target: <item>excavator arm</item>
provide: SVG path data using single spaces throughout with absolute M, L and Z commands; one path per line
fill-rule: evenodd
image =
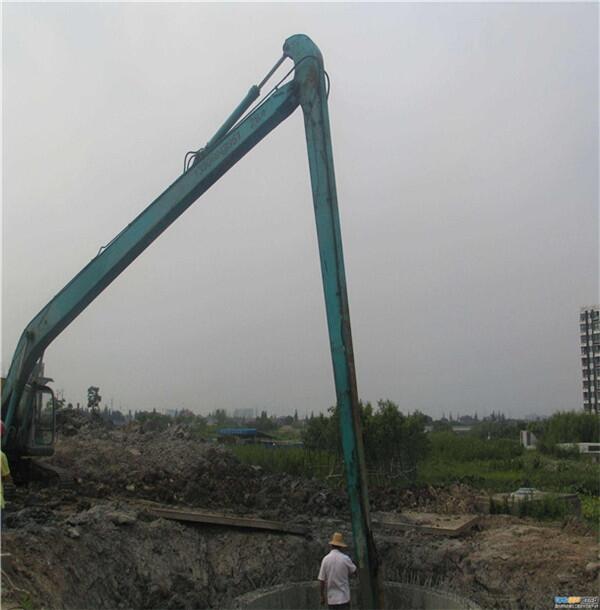
M 198 198 L 238 161 L 300 105 L 303 111 L 330 343 L 341 429 L 348 491 L 350 497 L 354 542 L 359 566 L 361 605 L 364 609 L 382 607 L 377 558 L 371 531 L 349 313 L 327 103 L 327 91 L 322 56 L 316 45 L 305 35 L 295 35 L 285 41 L 282 57 L 259 86 L 252 87 L 246 97 L 204 148 L 194 154 L 187 170 L 120 233 L 33 318 L 20 337 L 2 391 L 2 415 L 5 426 L 3 445 L 9 454 L 16 457 L 51 454 L 51 443 L 38 442 L 35 430 L 40 391 L 48 391 L 45 378 L 40 378 L 40 363 L 45 349 L 96 297 Z M 261 87 L 286 57 L 294 61 L 294 79 L 278 88 L 249 114 L 243 116 L 258 95 Z
M 23 445 L 25 437 L 20 438 L 20 421 L 15 419 L 15 412 L 36 364 L 49 344 L 129 265 L 199 197 L 245 154 L 282 121 L 290 115 L 297 106 L 296 85 L 293 81 L 284 86 L 267 100 L 253 115 L 226 134 L 211 148 L 204 149 L 203 158 L 179 178 L 138 216 L 71 280 L 29 323 L 20 337 L 2 392 L 2 410 L 5 427 L 8 432 L 7 447 L 10 451 L 12 443 Z

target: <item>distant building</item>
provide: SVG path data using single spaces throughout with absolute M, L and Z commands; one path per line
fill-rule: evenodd
M 241 420 L 250 420 L 255 418 L 255 410 L 252 408 L 238 408 L 234 410 L 233 418 Z
M 599 413 L 600 394 L 598 386 L 600 374 L 600 305 L 592 305 L 594 306 L 582 307 L 580 311 L 580 337 L 582 370 L 583 392 L 583 406 L 586 411 Z
M 600 462 L 600 443 L 580 442 L 582 443 L 561 443 L 556 446 L 565 449 L 572 449 L 577 448 L 580 454 L 586 455 L 591 457 L 593 461 Z
M 472 430 L 472 426 L 458 425 L 451 425 L 449 429 L 456 434 L 461 435 L 467 434 Z M 428 424 L 424 426 L 424 432 L 428 433 L 433 432 L 437 427 L 433 424 Z M 439 420 L 442 424 L 449 424 L 449 421 L 445 419 Z M 444 427 L 444 431 L 449 428 Z
M 537 439 L 533 432 L 526 430 L 520 430 L 520 442 L 522 446 L 526 449 L 535 449 L 537 444 Z
M 470 432 L 472 428 L 472 426 L 460 425 L 453 425 L 452 427 L 452 431 L 456 434 L 462 435 Z

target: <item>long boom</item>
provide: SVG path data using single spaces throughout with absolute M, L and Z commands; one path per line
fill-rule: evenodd
M 289 82 L 273 95 L 252 115 L 228 133 L 210 149 L 205 149 L 202 159 L 178 179 L 139 215 L 70 281 L 33 319 L 24 330 L 17 345 L 2 393 L 2 411 L 6 429 L 10 430 L 15 409 L 36 363 L 50 343 L 128 266 L 164 231 L 232 166 L 296 109 L 298 103 L 296 82 Z
M 204 149 L 195 154 L 192 166 L 135 219 L 46 305 L 27 327 L 19 340 L 2 393 L 2 412 L 6 430 L 3 440 L 8 448 L 20 441 L 17 409 L 36 364 L 51 341 L 142 252 L 201 195 L 243 156 L 300 105 L 303 111 L 323 285 L 337 401 L 340 408 L 340 425 L 355 547 L 359 568 L 360 607 L 366 610 L 384 607 L 378 569 L 378 560 L 371 531 L 366 476 L 340 226 L 327 102 L 327 90 L 322 56 L 317 46 L 305 35 L 296 35 L 286 39 L 282 53 L 294 62 L 294 80 L 279 88 L 249 115 L 239 120 L 252 101 L 257 97 L 260 86 L 251 88 L 248 94 Z M 282 60 L 269 72 L 268 78 Z

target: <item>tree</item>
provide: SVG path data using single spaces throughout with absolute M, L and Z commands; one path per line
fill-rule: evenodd
M 167 415 L 156 412 L 154 408 L 152 412 L 140 411 L 135 413 L 135 420 L 140 423 L 144 432 L 149 431 L 162 431 L 167 429 L 171 423 L 171 417 Z
M 389 400 L 379 400 L 376 411 L 371 404 L 359 402 L 365 457 L 368 467 L 383 469 L 395 474 L 401 474 L 413 483 L 416 478 L 416 463 L 427 454 L 430 444 L 424 430 L 426 416 L 416 410 L 413 414 L 405 415 L 400 412 L 398 406 Z M 302 434 L 304 446 L 308 449 L 325 451 L 342 456 L 338 407 L 330 407 L 328 417 L 322 414 L 309 420 Z
M 447 421 L 449 420 L 437 420 L 432 423 L 432 428 L 434 432 L 447 431 L 452 431 L 452 425 Z
M 308 450 L 327 451 L 341 455 L 341 446 L 339 440 L 338 422 L 336 415 L 336 411 L 333 407 L 329 410 L 332 416 L 326 416 L 321 413 L 317 416 L 312 415 L 308 421 L 302 433 L 302 437 L 304 445 Z
M 389 400 L 380 400 L 370 423 L 365 430 L 365 450 L 367 461 L 384 468 L 401 473 L 412 482 L 416 479 L 416 469 L 417 461 L 426 455 L 429 447 L 429 442 L 424 430 L 426 420 L 424 415 L 417 411 L 411 415 L 405 415 L 401 412 L 396 404 Z
M 51 410 L 54 403 L 55 411 L 59 411 L 65 408 L 65 399 L 63 398 L 55 398 L 53 403 L 52 398 L 49 398 L 46 403 L 45 408 L 47 410 Z
M 600 419 L 596 413 L 581 411 L 572 411 L 570 412 L 557 412 L 548 419 L 542 422 L 537 422 L 530 424 L 529 429 L 533 429 L 538 437 L 538 448 L 543 451 L 553 452 L 559 443 L 600 442 Z
M 494 415 L 494 419 L 487 419 L 473 425 L 469 433 L 483 439 L 495 440 L 500 439 L 506 439 L 519 440 L 519 431 L 525 426 L 516 420 L 507 420 L 502 414 Z
M 99 387 L 90 386 L 87 391 L 87 404 L 88 408 L 94 412 L 99 408 L 100 403 L 102 399 L 101 395 L 99 393 Z
M 275 430 L 278 427 L 274 419 L 268 416 L 267 411 L 263 410 L 260 415 L 255 421 L 255 425 L 257 429 L 263 432 L 267 432 Z
M 213 417 L 215 421 L 218 426 L 224 426 L 228 424 L 230 420 L 225 409 L 217 409 L 209 415 Z

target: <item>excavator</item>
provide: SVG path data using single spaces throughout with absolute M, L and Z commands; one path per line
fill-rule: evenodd
M 186 154 L 183 173 L 84 267 L 29 323 L 19 339 L 2 389 L 1 410 L 4 427 L 2 446 L 14 470 L 24 473 L 33 458 L 52 455 L 56 438 L 55 421 L 55 397 L 44 371 L 42 360 L 45 349 L 89 304 L 189 207 L 237 162 L 300 106 L 303 114 L 327 321 L 337 401 L 340 408 L 340 423 L 355 550 L 358 562 L 360 607 L 365 610 L 384 607 L 377 555 L 370 524 L 368 494 L 359 410 L 342 244 L 328 111 L 329 80 L 320 50 L 309 37 L 298 33 L 285 41 L 282 55 L 259 84 L 252 86 L 245 97 L 204 147 Z M 286 59 L 293 61 L 293 68 L 258 102 L 261 91 Z

